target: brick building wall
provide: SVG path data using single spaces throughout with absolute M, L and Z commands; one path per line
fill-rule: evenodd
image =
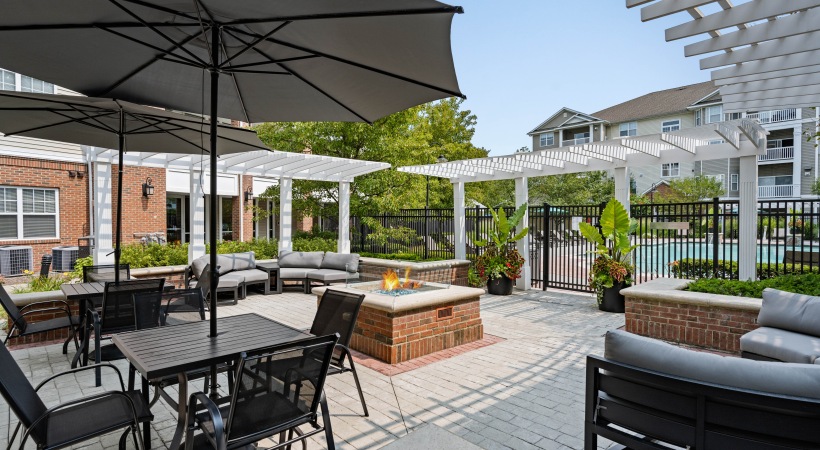
M 53 247 L 64 245 L 77 245 L 77 238 L 91 234 L 88 221 L 89 216 L 88 201 L 88 181 L 87 166 L 82 163 L 61 162 L 6 156 L 0 156 L 0 185 L 19 187 L 53 188 L 59 190 L 59 239 L 15 240 L 0 240 L 0 245 L 24 245 L 33 247 L 34 269 L 39 271 L 39 262 L 43 254 L 50 254 Z M 69 171 L 82 174 L 82 178 L 77 175 L 70 177 Z
M 253 180 L 253 176 L 244 175 L 240 177 L 240 193 L 239 197 L 234 197 L 232 219 L 236 240 L 249 241 L 253 239 L 253 231 L 254 227 L 252 202 L 246 204 L 245 199 L 245 193 L 250 186 L 252 189 Z M 240 236 L 240 219 L 244 224 L 242 228 L 242 233 Z
M 122 242 L 125 245 L 136 242 L 146 233 L 165 232 L 167 227 L 166 218 L 166 172 L 164 168 L 140 167 L 130 165 L 125 167 L 123 174 L 123 189 Z M 112 165 L 112 231 L 116 233 L 118 165 Z M 142 186 L 146 181 L 147 177 L 151 177 L 154 188 L 154 195 L 145 198 L 142 193 Z

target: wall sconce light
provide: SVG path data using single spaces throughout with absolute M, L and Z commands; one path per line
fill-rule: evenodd
M 253 200 L 253 195 L 252 188 L 250 185 L 245 192 L 244 194 L 244 198 L 246 203 L 251 203 Z
M 77 171 L 77 176 L 79 179 L 83 179 L 84 177 L 84 172 L 80 171 Z
M 144 197 L 148 197 L 152 195 L 154 195 L 154 187 L 152 184 L 152 179 L 151 177 L 147 177 L 145 182 L 142 186 L 143 195 Z
M 805 167 L 804 170 L 804 176 L 810 176 L 812 171 L 812 167 Z
M 69 169 L 68 174 L 70 178 L 75 178 L 77 175 L 77 171 L 71 170 L 70 171 Z

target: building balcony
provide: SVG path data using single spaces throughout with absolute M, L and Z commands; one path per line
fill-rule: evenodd
M 782 160 L 788 160 L 793 159 L 794 155 L 794 146 L 786 146 L 784 147 L 779 147 L 767 148 L 766 153 L 758 156 L 758 161 L 761 162 L 777 161 Z
M 564 140 L 562 142 L 562 146 L 569 146 L 580 145 L 585 144 L 591 142 L 591 138 L 587 137 L 585 138 L 580 138 L 576 139 Z
M 800 192 L 800 184 L 789 184 L 787 185 L 758 186 L 758 198 L 762 199 L 767 198 L 784 198 L 797 196 Z
M 747 114 L 745 118 L 755 119 L 761 124 L 765 124 L 788 121 L 794 120 L 798 119 L 797 114 L 797 109 L 791 108 L 792 109 L 787 109 L 764 111 Z

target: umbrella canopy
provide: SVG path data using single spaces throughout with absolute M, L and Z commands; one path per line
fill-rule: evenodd
M 0 91 L 0 132 L 8 136 L 17 135 L 120 150 L 115 245 L 115 265 L 120 263 L 122 213 L 122 197 L 123 153 L 127 150 L 142 152 L 191 154 L 210 153 L 210 142 L 205 136 L 209 127 L 201 118 L 175 113 L 118 100 L 62 95 L 28 94 Z M 267 149 L 253 131 L 226 126 L 218 126 L 217 147 L 219 155 Z M 115 272 L 115 281 L 119 281 L 119 270 Z
M 89 95 L 121 98 L 130 101 L 246 121 L 372 121 L 396 111 L 441 98 L 462 95 L 458 87 L 450 45 L 450 29 L 453 16 L 463 10 L 432 0 L 241 0 L 84 0 L 81 6 L 61 0 L 4 0 L 0 20 L 0 39 L 21 44 L 0 46 L 0 60 L 5 68 L 45 80 Z M 209 238 L 211 247 L 212 293 L 218 285 L 216 216 L 212 214 Z M 211 153 L 211 191 L 216 192 L 216 153 Z M 217 337 L 216 308 L 212 306 L 210 335 Z M 216 121 L 211 122 L 212 147 L 216 147 Z M 216 196 L 210 196 L 211 210 L 217 210 Z

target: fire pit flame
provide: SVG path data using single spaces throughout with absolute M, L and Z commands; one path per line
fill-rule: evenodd
M 403 282 L 399 277 L 397 272 L 393 269 L 389 269 L 382 274 L 381 291 L 390 292 L 398 290 L 417 289 L 423 286 L 425 282 L 410 279 L 410 269 L 409 267 L 405 269 Z

